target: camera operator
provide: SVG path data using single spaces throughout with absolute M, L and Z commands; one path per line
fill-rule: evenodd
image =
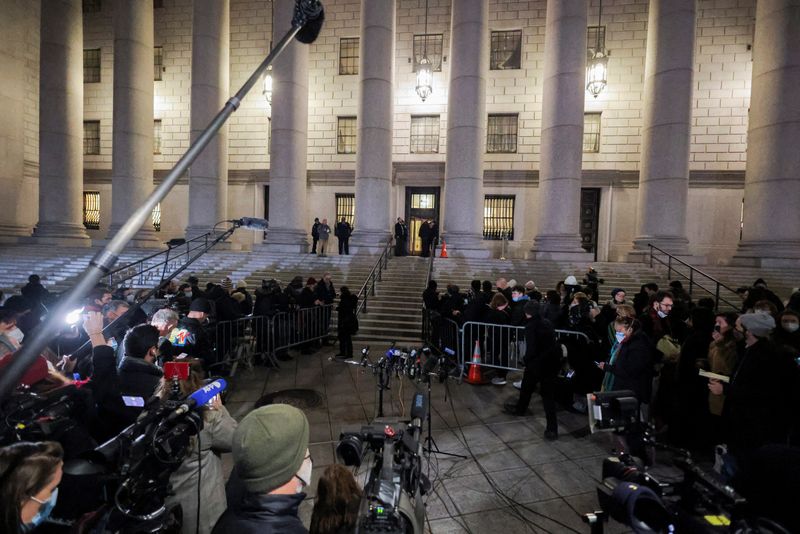
M 46 520 L 55 506 L 58 496 L 58 486 L 61 482 L 63 461 L 62 447 L 56 442 L 20 442 L 0 449 L 0 493 L 2 497 L 0 525 L 0 531 L 10 534 L 34 532 L 40 524 Z
M 231 451 L 233 437 L 237 424 L 222 404 L 220 397 L 216 395 L 210 404 L 202 407 L 203 427 L 198 436 L 191 438 L 191 446 L 183 462 L 170 477 L 171 488 L 174 494 L 167 498 L 166 505 L 180 504 L 183 512 L 182 533 L 187 534 L 210 534 L 215 524 L 226 508 L 223 468 L 219 453 Z M 191 369 L 189 379 L 179 381 L 181 397 L 186 397 L 203 386 L 202 371 L 199 364 Z M 163 379 L 156 394 L 164 401 L 171 397 L 172 383 Z M 198 530 L 198 503 L 200 521 Z
M 525 371 L 522 382 L 519 400 L 515 403 L 511 403 L 504 406 L 506 412 L 515 415 L 525 415 L 537 382 L 541 383 L 541 392 L 546 418 L 546 428 L 544 436 L 549 442 L 558 439 L 558 428 L 556 414 L 555 387 L 562 352 L 559 344 L 556 339 L 554 327 L 550 321 L 542 317 L 540 303 L 536 301 L 528 301 L 523 308 L 527 322 L 525 326 Z
M 298 507 L 305 497 L 304 489 L 311 484 L 312 462 L 308 449 L 309 425 L 303 411 L 289 405 L 277 404 L 258 408 L 243 418 L 235 432 L 233 442 L 234 472 L 229 482 L 228 495 L 229 508 L 220 518 L 212 532 L 219 534 L 233 533 L 240 534 L 307 534 L 306 530 L 298 516 Z M 238 485 L 243 485 L 244 494 L 237 498 Z
M 736 330 L 743 334 L 746 348 L 731 376 L 728 384 L 710 379 L 708 387 L 712 394 L 726 396 L 722 414 L 724 423 L 728 430 L 728 441 L 729 451 L 735 458 L 741 470 L 746 470 L 753 454 L 760 446 L 771 443 L 786 443 L 793 415 L 793 391 L 797 384 L 797 370 L 791 359 L 785 356 L 783 352 L 767 338 L 775 327 L 775 322 L 771 315 L 763 312 L 756 312 L 740 316 L 736 322 Z
M 125 355 L 119 367 L 118 371 L 120 390 L 123 396 L 140 397 L 145 400 L 149 399 L 155 392 L 163 375 L 162 371 L 155 364 L 158 353 L 157 349 L 159 338 L 158 330 L 154 326 L 145 324 L 136 326 L 128 331 L 124 339 Z

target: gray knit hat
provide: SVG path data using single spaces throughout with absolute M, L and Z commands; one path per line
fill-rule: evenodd
M 741 324 L 755 336 L 758 337 L 767 337 L 772 331 L 776 325 L 774 318 L 770 314 L 763 312 L 755 312 L 742 315 L 740 317 Z
M 304 460 L 309 440 L 309 426 L 306 416 L 301 410 L 287 404 L 276 404 L 258 408 L 249 413 L 239 424 L 234 434 L 232 449 L 237 472 L 247 491 L 253 493 L 267 493 L 284 485 L 298 472 Z

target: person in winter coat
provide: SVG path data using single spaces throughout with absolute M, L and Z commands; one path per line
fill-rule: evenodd
M 331 229 L 326 218 L 322 220 L 322 221 L 318 228 L 319 240 L 319 255 L 325 257 L 331 230 Z
M 340 346 L 340 352 L 334 357 L 346 359 L 353 357 L 353 351 L 352 336 L 358 332 L 358 321 L 356 313 L 358 302 L 358 297 L 350 292 L 348 287 L 344 286 L 341 288 L 340 301 L 337 310 L 337 329 Z
M 125 355 L 120 365 L 118 373 L 121 393 L 125 396 L 141 397 L 145 400 L 149 399 L 155 392 L 164 373 L 155 364 L 157 357 L 157 348 L 159 337 L 158 331 L 153 325 L 139 325 L 128 331 L 124 339 Z
M 347 221 L 345 217 L 335 225 L 335 234 L 338 240 L 338 249 L 339 255 L 349 255 L 349 239 L 352 233 L 352 226 Z
M 525 305 L 530 301 L 530 297 L 527 295 L 523 286 L 518 285 L 512 288 L 512 301 L 510 305 L 510 311 L 511 323 L 515 326 L 524 326 L 527 322 L 526 314 L 524 311 Z
M 199 434 L 190 438 L 190 448 L 182 463 L 170 477 L 170 483 L 174 493 L 166 498 L 166 505 L 181 504 L 183 514 L 182 534 L 210 534 L 214 526 L 227 507 L 225 491 L 225 480 L 222 463 L 218 454 L 231 451 L 233 436 L 237 425 L 217 395 L 208 406 L 202 407 L 203 427 Z M 184 398 L 203 386 L 202 369 L 192 368 L 189 379 L 179 381 L 180 389 L 180 398 Z M 163 400 L 170 399 L 172 386 L 170 382 L 162 380 L 157 395 Z M 198 529 L 198 487 L 200 503 Z
M 252 314 L 253 308 L 253 300 L 252 295 L 248 292 L 246 281 L 242 280 L 237 283 L 236 288 L 231 295 L 238 301 L 239 299 L 235 295 L 240 294 L 244 296 L 243 301 L 239 301 L 239 307 L 242 315 L 248 315 Z
M 228 509 L 222 514 L 211 534 L 308 534 L 298 515 L 298 508 L 307 495 L 303 492 L 311 483 L 313 464 L 308 448 L 309 438 L 309 423 L 302 411 L 286 404 L 274 404 L 255 409 L 244 417 L 234 432 L 233 445 L 234 469 L 227 488 Z
M 418 232 L 418 236 L 421 241 L 421 257 L 430 257 L 431 240 L 432 241 L 430 225 L 428 221 L 423 221 L 420 226 Z
M 486 346 L 486 352 L 487 362 L 504 367 L 508 366 L 510 339 L 508 329 L 487 327 Z M 511 319 L 508 312 L 508 301 L 502 293 L 497 293 L 493 297 L 484 316 L 484 320 L 487 324 L 502 326 L 510 325 Z M 500 386 L 505 385 L 508 371 L 504 369 L 498 369 L 496 375 L 492 380 L 492 384 Z
M 319 218 L 315 218 L 312 227 L 311 231 L 312 241 L 312 247 L 311 254 L 317 254 L 317 245 L 320 237 L 319 232 L 319 228 L 320 224 Z
M 359 509 L 363 493 L 351 471 L 346 467 L 340 464 L 332 464 L 326 468 L 319 480 L 316 497 L 309 530 L 309 534 L 346 534 L 352 532 L 359 517 Z
M 561 347 L 556 338 L 554 326 L 551 322 L 541 316 L 541 304 L 536 301 L 528 301 L 524 307 L 524 312 L 527 319 L 525 326 L 525 371 L 522 382 L 520 396 L 517 402 L 508 403 L 504 407 L 506 412 L 515 415 L 525 415 L 533 392 L 537 383 L 541 384 L 541 392 L 546 418 L 546 430 L 544 435 L 545 439 L 552 441 L 558 438 L 555 395 L 556 379 L 558 373 L 562 353 Z
M 424 305 L 427 310 L 439 312 L 441 306 L 441 302 L 438 293 L 438 283 L 434 280 L 429 280 L 427 288 L 423 292 L 422 296 Z
M 597 366 L 606 373 L 611 375 L 610 380 L 603 381 L 609 385 L 609 391 L 631 390 L 640 403 L 641 416 L 643 420 L 647 420 L 651 395 L 653 371 L 655 348 L 649 338 L 642 330 L 638 320 L 629 318 L 618 318 L 615 322 L 615 328 L 617 332 L 623 334 L 619 343 L 619 352 L 612 362 L 599 362 Z
M 216 357 L 213 344 L 204 326 L 205 322 L 211 311 L 211 305 L 207 299 L 200 297 L 191 302 L 189 314 L 178 321 L 177 327 L 170 332 L 168 339 L 172 347 L 172 356 L 177 358 L 182 352 L 193 358 L 202 359 L 207 367 L 215 363 Z
M 773 334 L 773 342 L 777 345 L 787 350 L 796 357 L 800 354 L 800 313 L 787 308 L 780 315 L 777 322 L 777 326 Z

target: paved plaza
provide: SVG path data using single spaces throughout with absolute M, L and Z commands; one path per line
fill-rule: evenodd
M 600 480 L 601 462 L 612 446 L 609 434 L 588 435 L 588 424 L 585 416 L 559 411 L 559 441 L 547 443 L 543 438 L 545 420 L 540 398 L 534 394 L 529 417 L 513 417 L 502 413 L 502 402 L 517 394 L 510 381 L 506 386 L 474 386 L 452 382 L 448 389 L 434 380 L 432 396 L 432 419 L 435 442 L 441 450 L 466 455 L 467 460 L 435 455 L 430 468 L 435 490 L 428 498 L 426 532 L 439 533 L 474 532 L 590 532 L 579 515 L 598 508 L 595 487 Z M 336 351 L 334 347 L 326 347 L 311 355 L 294 354 L 294 361 L 282 362 L 280 369 L 257 368 L 238 372 L 226 404 L 235 418 L 241 419 L 263 395 L 281 390 L 299 388 L 316 390 L 324 397 L 320 406 L 305 411 L 310 423 L 310 448 L 314 461 L 314 475 L 308 498 L 301 508 L 301 517 L 308 526 L 318 477 L 325 466 L 335 462 L 335 449 L 342 425 L 368 424 L 376 413 L 376 381 L 370 370 L 329 360 Z M 393 378 L 383 404 L 386 417 L 406 417 L 416 384 L 407 378 Z M 612 521 L 606 527 L 606 532 L 627 532 L 624 527 Z M 387 347 L 372 345 L 373 356 Z M 363 346 L 356 343 L 357 355 Z

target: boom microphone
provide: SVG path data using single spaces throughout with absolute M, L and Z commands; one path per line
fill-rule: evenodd
M 167 417 L 166 422 L 172 422 L 196 407 L 205 405 L 209 402 L 217 395 L 227 388 L 227 382 L 223 379 L 217 379 L 194 392 L 172 413 Z
M 266 219 L 249 217 L 243 217 L 236 220 L 231 221 L 243 228 L 259 231 L 266 231 L 270 225 Z
M 322 4 L 317 0 L 296 0 L 292 24 L 295 26 L 302 26 L 296 35 L 297 40 L 305 44 L 311 44 L 317 39 L 322 28 L 324 20 L 324 10 Z

